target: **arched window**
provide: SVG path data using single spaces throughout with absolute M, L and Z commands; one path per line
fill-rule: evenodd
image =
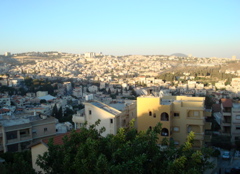
M 153 117 L 156 118 L 156 113 L 155 114 L 154 112 Z
M 169 134 L 169 132 L 167 128 L 163 128 L 161 132 L 161 136 L 168 136 Z
M 149 112 L 149 116 L 152 116 L 152 112 L 150 110 Z
M 161 114 L 161 121 L 169 121 L 169 115 L 165 112 Z
M 152 130 L 152 128 L 153 127 L 149 126 L 149 130 Z

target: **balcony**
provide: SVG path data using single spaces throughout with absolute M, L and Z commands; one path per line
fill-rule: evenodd
M 227 121 L 223 121 L 222 124 L 222 126 L 226 127 L 230 127 L 231 126 L 231 122 Z
M 229 132 L 224 132 L 222 133 L 221 134 L 221 135 L 226 136 L 231 136 L 231 133 Z
M 223 116 L 231 116 L 231 112 L 223 112 Z
M 204 129 L 208 129 L 207 130 L 211 129 L 212 123 L 213 122 L 205 122 L 204 127 Z
M 19 141 L 18 138 L 14 138 L 16 139 L 11 139 L 7 140 L 7 143 L 15 143 Z
M 75 123 L 85 123 L 86 120 L 84 116 L 75 116 L 73 115 L 72 121 Z
M 211 117 L 212 115 L 212 110 L 210 109 L 207 110 L 207 108 L 204 112 L 204 116 L 207 117 Z
M 21 136 L 20 139 L 20 141 L 31 140 L 33 138 L 29 135 L 24 135 L 26 136 Z
M 204 134 L 202 133 L 194 133 L 195 137 L 194 135 L 194 140 L 204 140 Z

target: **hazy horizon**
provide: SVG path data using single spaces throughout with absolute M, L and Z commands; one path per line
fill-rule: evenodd
M 36 51 L 34 52 L 55 51 L 66 52 L 80 54 L 86 52 L 102 52 L 107 55 L 170 55 L 174 53 L 181 53 L 198 57 L 226 57 L 231 58 L 234 54 L 240 59 L 240 51 L 239 47 L 240 43 L 240 12 L 238 8 L 240 5 L 240 1 L 236 0 L 192 1 L 188 0 L 180 1 L 174 0 L 170 1 L 153 0 L 155 1 L 116 1 L 106 0 L 100 1 L 94 0 L 85 2 L 75 1 L 68 2 L 61 0 L 24 1 L 12 0 L 10 1 L 1 1 L 0 4 L 2 8 L 0 12 L 1 25 L 0 30 L 1 34 L 0 41 L 0 54 L 4 54 L 4 52 L 18 53 Z

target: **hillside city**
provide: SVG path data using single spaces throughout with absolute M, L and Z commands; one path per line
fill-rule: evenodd
M 162 144 L 164 138 L 172 139 L 176 148 L 185 143 L 188 135 L 191 131 L 195 133 L 194 148 L 210 147 L 220 150 L 220 157 L 225 150 L 231 154 L 226 158 L 230 161 L 211 159 L 215 166 L 209 173 L 230 167 L 240 167 L 240 165 L 236 166 L 240 157 L 240 60 L 234 56 L 230 58 L 204 57 L 200 58 L 178 53 L 171 55 L 132 55 L 116 56 L 90 52 L 82 54 L 74 54 L 51 51 L 49 52 L 32 52 L 13 54 L 7 52 L 0 57 L 0 153 L 13 152 L 20 152 L 31 148 L 33 168 L 37 171 L 42 171 L 40 167 L 35 164 L 38 155 L 43 153 L 36 150 L 48 138 L 52 137 L 56 139 L 72 130 L 77 130 L 85 126 L 90 126 L 100 119 L 101 121 L 97 128 L 99 130 L 104 126 L 106 130 L 101 134 L 104 138 L 109 134 L 117 134 L 119 128 L 128 128 L 132 119 L 136 120 L 134 126 L 139 131 L 151 129 L 160 121 L 162 128 L 158 143 Z

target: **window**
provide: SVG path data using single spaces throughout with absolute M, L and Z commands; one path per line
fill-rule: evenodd
M 25 137 L 29 136 L 29 129 L 23 129 L 25 130 L 20 130 L 20 137 Z
M 150 110 L 149 112 L 149 116 L 152 116 L 152 112 Z
M 156 113 L 155 114 L 154 112 L 153 117 L 156 118 Z
M 38 132 L 36 130 L 32 130 L 32 133 L 35 134 Z
M 113 123 L 113 119 L 110 119 L 110 123 L 112 124 Z
M 44 128 L 44 132 L 47 132 L 47 128 Z
M 165 112 L 161 114 L 161 121 L 169 121 L 169 117 L 167 113 Z
M 169 133 L 168 130 L 169 129 L 163 128 L 161 132 L 161 136 L 168 136 Z
M 199 112 L 198 111 L 194 111 L 194 116 L 199 116 Z
M 10 131 L 12 132 L 7 132 L 6 134 L 7 140 L 16 139 L 17 137 L 17 131 Z
M 152 130 L 152 128 L 153 127 L 149 126 L 149 130 Z
M 236 130 L 240 130 L 240 126 L 236 126 Z
M 236 119 L 240 119 L 240 115 L 236 115 Z
M 89 115 L 93 114 L 92 113 L 90 109 L 89 111 Z
M 175 132 L 179 132 L 179 127 L 173 127 L 173 131 Z
M 179 117 L 179 113 L 174 113 L 174 117 Z

